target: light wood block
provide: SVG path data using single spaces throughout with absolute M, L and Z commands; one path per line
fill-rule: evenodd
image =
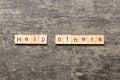
M 96 39 L 97 39 L 96 35 L 88 35 L 87 45 L 88 44 L 96 44 Z
M 23 38 L 23 44 L 31 44 L 31 35 L 24 35 L 22 36 Z
M 30 35 L 31 39 L 31 44 L 39 44 L 39 35 Z
M 104 44 L 104 35 L 55 35 L 55 44 Z M 15 44 L 47 44 L 47 35 L 15 35 L 15 40 L 14 38 Z
M 63 35 L 64 37 L 64 44 L 72 44 L 72 35 Z
M 39 44 L 47 44 L 47 35 L 39 35 Z
M 16 35 L 14 36 L 15 40 L 14 38 L 15 44 L 22 44 L 22 36 L 24 35 Z
M 86 35 L 80 35 L 80 44 L 88 44 L 88 36 Z
M 55 35 L 55 44 L 64 44 L 64 35 Z
M 97 39 L 96 40 L 96 44 L 104 44 L 104 35 L 96 35 Z
M 72 35 L 72 43 L 70 44 L 80 44 L 80 36 L 78 35 Z

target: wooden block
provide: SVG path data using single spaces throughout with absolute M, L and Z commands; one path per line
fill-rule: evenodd
M 64 44 L 72 44 L 72 35 L 63 35 L 64 37 Z
M 15 44 L 22 44 L 22 39 L 23 35 L 17 35 L 13 36 L 15 37 L 14 42 L 15 40 Z
M 31 44 L 31 36 L 29 35 L 23 35 L 23 44 Z
M 39 44 L 39 35 L 30 35 L 31 39 L 31 44 Z
M 88 44 L 96 44 L 96 35 L 88 35 L 87 45 Z
M 47 44 L 47 35 L 39 35 L 39 44 Z
M 80 35 L 80 44 L 88 44 L 88 36 L 86 35 Z
M 97 39 L 96 40 L 96 44 L 104 44 L 104 35 L 96 35 Z
M 80 44 L 80 36 L 78 35 L 72 35 L 72 43 L 70 44 Z
M 64 36 L 62 35 L 55 35 L 55 44 L 64 44 Z

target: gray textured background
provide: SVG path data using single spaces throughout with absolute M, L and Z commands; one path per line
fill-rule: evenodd
M 0 80 L 120 80 L 120 0 L 0 0 Z M 105 46 L 87 46 L 69 45 L 59 46 L 54 44 L 54 38 L 55 34 L 86 34 L 84 35 L 91 34 L 101 34 L 105 35 Z M 48 46 L 40 45 L 14 45 L 14 34 L 48 34 Z

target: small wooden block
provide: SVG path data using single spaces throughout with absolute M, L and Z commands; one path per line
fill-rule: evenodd
M 80 44 L 80 36 L 78 35 L 72 35 L 72 43 L 70 44 Z
M 24 35 L 16 35 L 13 37 L 15 37 L 14 41 L 15 39 L 15 44 L 22 44 L 22 36 Z
M 30 35 L 31 39 L 31 44 L 39 44 L 39 36 L 37 35 Z
M 88 44 L 88 36 L 86 35 L 80 35 L 80 44 Z
M 39 35 L 39 44 L 47 44 L 47 35 Z
M 90 44 L 96 44 L 96 35 L 88 35 L 88 38 L 87 43 Z
M 72 35 L 63 35 L 64 37 L 64 44 L 72 44 Z
M 96 44 L 104 44 L 104 35 L 96 35 L 97 39 L 96 40 Z
M 23 35 L 23 44 L 31 44 L 31 35 Z
M 64 36 L 62 35 L 56 35 L 55 38 L 55 44 L 64 44 Z

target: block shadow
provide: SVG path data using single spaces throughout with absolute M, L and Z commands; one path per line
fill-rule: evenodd
M 56 46 L 87 46 L 85 47 L 92 46 L 105 46 L 105 44 L 56 44 Z
M 17 46 L 47 46 L 49 44 L 14 44 Z

